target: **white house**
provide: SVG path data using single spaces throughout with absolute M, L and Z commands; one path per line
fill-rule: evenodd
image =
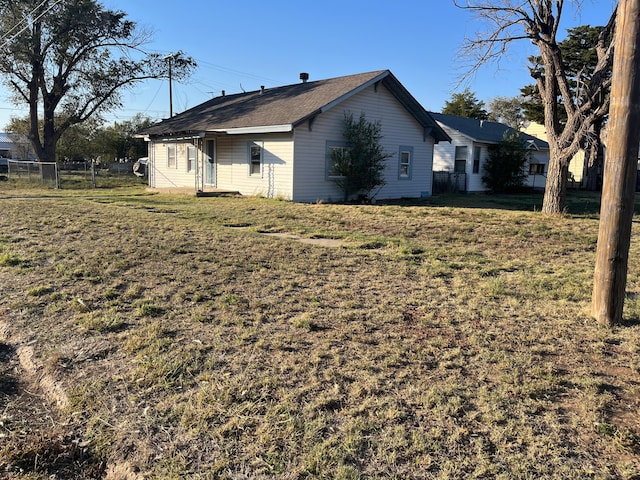
M 351 113 L 357 119 L 363 112 L 368 122 L 380 122 L 383 150 L 393 156 L 386 162 L 385 183 L 375 197 L 379 199 L 426 196 L 431 194 L 434 144 L 451 139 L 389 70 L 383 70 L 317 81 L 307 81 L 309 75 L 301 74 L 302 83 L 232 95 L 222 95 L 139 132 L 149 141 L 149 186 L 155 188 L 189 187 L 200 193 L 216 189 L 237 191 L 242 194 L 281 198 L 299 202 L 334 201 L 343 199 L 342 193 L 333 180 L 330 151 L 346 147 L 343 136 L 345 114 Z
M 9 133 L 0 133 L 0 158 L 19 160 L 35 160 L 35 155 L 32 151 L 31 144 L 26 135 Z
M 435 146 L 433 173 L 437 176 L 439 172 L 447 172 L 460 191 L 473 192 L 486 191 L 487 187 L 482 182 L 483 167 L 488 158 L 489 146 L 497 144 L 505 138 L 505 134 L 509 134 L 513 129 L 501 123 L 430 112 L 431 115 L 452 139 L 451 143 L 441 143 Z M 549 161 L 549 146 L 546 141 L 524 133 L 520 133 L 522 140 L 530 150 L 530 160 L 526 168 L 527 178 L 526 184 L 531 187 L 538 188 L 545 188 Z

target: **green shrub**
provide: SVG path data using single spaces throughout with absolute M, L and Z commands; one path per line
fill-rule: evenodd
M 488 146 L 488 151 L 489 155 L 484 167 L 482 178 L 483 183 L 494 193 L 500 193 L 516 191 L 523 188 L 526 179 L 525 168 L 530 156 L 529 151 L 523 142 L 519 133 L 515 130 L 510 133 L 506 133 L 504 138 L 500 143 Z
M 369 199 L 375 197 L 374 191 L 385 185 L 384 172 L 386 160 L 392 156 L 384 152 L 381 142 L 382 137 L 380 123 L 367 121 L 364 114 L 360 115 L 359 120 L 355 121 L 351 113 L 346 113 L 344 121 L 344 130 L 343 134 L 346 144 L 346 148 L 336 148 L 331 150 L 331 175 L 335 177 L 333 181 L 343 192 L 345 202 L 353 195 L 361 195 Z

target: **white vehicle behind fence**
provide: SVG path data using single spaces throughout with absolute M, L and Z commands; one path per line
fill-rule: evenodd
M 137 160 L 133 165 L 133 172 L 136 176 L 140 177 L 144 177 L 147 173 L 147 167 L 149 159 L 148 157 L 142 157 Z

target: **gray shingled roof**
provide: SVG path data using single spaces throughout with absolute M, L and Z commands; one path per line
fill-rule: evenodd
M 510 127 L 499 122 L 483 121 L 475 119 L 432 112 L 430 112 L 431 116 L 442 125 L 448 128 L 455 130 L 477 142 L 497 144 L 504 139 L 505 133 L 509 133 L 515 131 Z M 537 149 L 543 150 L 550 149 L 547 142 L 536 137 L 520 132 L 520 135 L 524 142 L 529 142 L 534 144 Z
M 20 143 L 30 143 L 26 135 L 12 134 L 4 132 L 0 132 L 0 149 L 5 150 L 12 150 L 16 148 Z
M 12 141 L 8 134 L 4 133 L 0 133 L 0 150 L 12 150 L 15 146 Z
M 238 94 L 217 97 L 143 130 L 139 135 L 160 136 L 191 134 L 206 132 L 227 132 L 234 129 L 269 127 L 293 128 L 301 124 L 371 85 L 381 82 L 431 135 L 438 140 L 449 141 L 449 137 L 428 113 L 388 70 L 381 70 L 372 72 L 302 83 Z

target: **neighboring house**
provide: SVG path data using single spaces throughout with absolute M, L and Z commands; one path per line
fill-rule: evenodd
M 449 172 L 449 176 L 456 185 L 459 191 L 473 192 L 486 191 L 487 187 L 482 182 L 483 167 L 487 160 L 489 146 L 497 144 L 504 139 L 506 135 L 514 130 L 509 127 L 500 123 L 442 114 L 432 112 L 431 115 L 452 139 L 450 144 L 441 143 L 435 146 L 434 161 L 434 175 L 438 172 Z M 521 133 L 522 138 L 530 150 L 530 160 L 526 168 L 527 178 L 526 184 L 531 187 L 538 188 L 545 188 L 549 161 L 549 147 L 547 142 L 525 133 Z
M 149 186 L 156 188 L 189 187 L 199 192 L 216 189 L 231 190 L 244 194 L 286 199 L 299 202 L 338 201 L 344 199 L 341 190 L 335 185 L 330 156 L 332 150 L 346 148 L 343 136 L 345 114 L 352 113 L 356 121 L 363 112 L 368 122 L 380 122 L 384 151 L 393 155 L 386 163 L 385 184 L 375 196 L 379 199 L 426 196 L 432 193 L 432 168 L 434 145 L 440 141 L 451 141 L 446 133 L 403 86 L 389 70 L 384 70 L 317 81 L 307 81 L 309 75 L 301 74 L 302 83 L 232 95 L 222 95 L 139 132 L 149 141 Z
M 0 133 L 0 158 L 19 160 L 35 160 L 35 156 L 32 151 L 30 142 L 26 136 L 24 135 L 5 133 Z
M 572 176 L 571 180 L 575 186 L 580 186 L 586 178 L 587 172 L 586 158 L 584 149 L 580 149 L 576 155 L 571 160 L 569 166 L 569 171 Z M 534 136 L 542 140 L 547 141 L 548 139 L 545 126 L 536 122 L 526 122 L 522 131 L 527 134 Z

